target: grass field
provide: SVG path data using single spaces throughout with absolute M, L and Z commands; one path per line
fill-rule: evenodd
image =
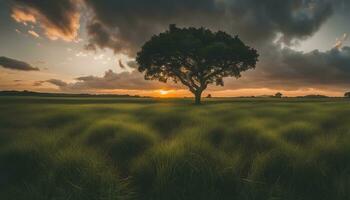
M 350 101 L 343 99 L 213 99 L 201 106 L 193 106 L 190 100 L 177 100 L 109 98 L 72 98 L 0 97 L 0 199 L 9 200 L 105 200 L 128 199 L 163 200 L 188 199 L 199 200 L 203 199 L 276 200 L 350 200 Z

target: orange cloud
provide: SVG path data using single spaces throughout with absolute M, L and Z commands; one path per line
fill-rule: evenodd
M 12 12 L 11 16 L 16 22 L 26 24 L 27 22 L 36 23 L 36 19 L 34 14 L 32 13 L 35 12 L 31 10 L 25 11 L 27 10 L 22 10 L 15 8 L 11 10 L 13 11 Z
M 341 49 L 348 38 L 350 36 L 346 33 L 345 32 L 341 38 L 337 38 L 336 40 L 336 44 L 335 42 L 334 48 L 336 48 L 340 50 L 341 50 Z
M 41 13 L 37 10 L 33 8 L 27 7 L 16 7 L 12 8 L 12 12 L 11 16 L 16 22 L 26 24 L 28 23 L 39 24 L 42 29 L 47 37 L 52 40 L 56 40 L 61 39 L 68 42 L 75 41 L 78 35 L 78 30 L 80 26 L 80 14 L 77 12 L 68 12 L 69 18 L 69 23 L 64 25 L 54 22 Z M 37 34 L 33 34 L 32 30 L 27 32 L 35 37 L 40 36 Z
M 29 34 L 34 37 L 39 38 L 40 37 L 39 34 L 32 30 L 29 30 L 28 33 Z
M 71 22 L 70 27 L 69 27 L 65 30 L 63 30 L 51 25 L 47 22 L 46 23 L 45 28 L 44 28 L 46 36 L 50 39 L 53 40 L 61 39 L 65 41 L 76 41 L 78 34 L 78 30 L 80 26 L 79 19 L 80 21 L 80 14 L 78 13 L 74 13 L 71 17 Z

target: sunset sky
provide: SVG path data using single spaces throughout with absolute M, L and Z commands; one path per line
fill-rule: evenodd
M 166 30 L 171 23 L 181 27 L 207 27 L 214 31 L 222 30 L 233 35 L 237 35 L 247 44 L 257 49 L 260 55 L 259 62 L 255 70 L 244 72 L 241 79 L 226 78 L 224 87 L 211 86 L 204 95 L 210 93 L 214 96 L 239 96 L 273 94 L 279 91 L 288 96 L 311 94 L 322 94 L 341 97 L 345 91 L 350 91 L 350 37 L 350 0 L 344 0 L 208 0 L 0 0 L 0 90 L 26 90 L 46 92 L 132 94 L 171 97 L 193 96 L 182 86 L 171 83 L 166 84 L 155 81 L 145 81 L 142 74 L 135 70 L 137 66 L 134 60 L 136 54 L 144 42 L 154 35 Z

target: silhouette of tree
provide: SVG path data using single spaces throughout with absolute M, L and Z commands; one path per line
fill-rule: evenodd
M 208 93 L 207 98 L 212 98 L 212 96 L 213 95 L 209 94 Z
M 200 105 L 202 92 L 206 89 L 209 84 L 224 85 L 223 77 L 241 77 L 241 72 L 255 68 L 259 56 L 256 50 L 244 44 L 237 36 L 233 37 L 223 31 L 213 32 L 204 28 L 179 28 L 171 24 L 169 30 L 154 36 L 147 42 L 143 46 L 136 59 L 139 65 L 138 71 L 145 73 L 145 80 L 158 80 L 162 82 L 166 82 L 172 79 L 175 83 L 179 82 L 188 87 L 195 97 L 195 103 Z
M 344 95 L 345 96 L 343 97 L 350 98 L 350 92 L 346 92 Z
M 283 94 L 279 92 L 275 94 L 274 97 L 278 98 L 282 98 Z

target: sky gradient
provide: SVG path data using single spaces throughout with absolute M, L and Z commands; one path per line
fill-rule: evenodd
M 244 72 L 240 79 L 226 78 L 224 87 L 211 86 L 203 95 L 210 93 L 214 96 L 244 96 L 273 94 L 279 91 L 288 96 L 296 96 L 310 94 L 320 94 L 334 96 L 341 96 L 350 89 L 350 43 L 348 39 L 350 15 L 350 0 L 273 0 L 269 1 L 253 0 L 106 0 L 0 0 L 0 90 L 27 90 L 47 92 L 86 93 L 108 93 L 171 97 L 193 96 L 183 86 L 172 83 L 165 84 L 155 81 L 145 81 L 142 74 L 135 70 L 137 66 L 134 59 L 141 46 L 153 35 L 166 30 L 170 24 L 176 24 L 180 27 L 205 27 L 215 31 L 222 30 L 233 35 L 237 35 L 248 45 L 257 49 L 260 55 L 259 62 L 255 70 Z

